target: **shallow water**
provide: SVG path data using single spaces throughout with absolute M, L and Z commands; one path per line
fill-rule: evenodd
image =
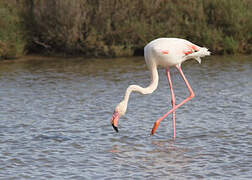
M 171 116 L 162 121 L 154 137 L 149 135 L 155 120 L 168 111 L 171 107 L 171 100 L 167 78 L 164 69 L 159 69 L 160 80 L 158 89 L 151 95 L 132 94 L 126 115 L 119 120 L 119 133 L 115 133 L 110 124 L 112 113 L 116 105 L 121 100 L 128 85 L 133 84 L 146 86 L 150 83 L 149 74 L 142 57 L 132 58 L 106 59 L 60 59 L 28 58 L 31 60 L 0 62 L 0 179 L 197 179 L 252 179 L 252 56 L 228 56 L 222 57 L 212 56 L 204 59 L 201 65 L 194 61 L 185 62 L 182 67 L 197 97 L 176 110 L 176 127 L 177 139 L 173 141 Z M 174 68 L 171 72 L 177 104 L 189 95 L 184 82 Z

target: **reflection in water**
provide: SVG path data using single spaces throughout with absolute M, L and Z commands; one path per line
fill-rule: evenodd
M 0 63 L 0 160 L 0 178 L 5 179 L 17 178 L 30 179 L 38 178 L 51 179 L 162 179 L 190 179 L 194 178 L 227 179 L 251 178 L 251 147 L 252 87 L 251 74 L 252 64 L 251 57 L 213 56 L 208 58 L 199 65 L 194 61 L 184 62 L 183 69 L 185 74 L 195 91 L 196 97 L 176 111 L 177 122 L 177 139 L 173 142 L 172 133 L 172 121 L 170 116 L 162 122 L 155 136 L 149 136 L 154 121 L 171 108 L 169 88 L 164 69 L 159 70 L 160 79 L 158 89 L 151 95 L 132 94 L 129 102 L 127 115 L 119 121 L 120 133 L 115 133 L 109 122 L 115 105 L 120 102 L 128 85 L 133 84 L 147 86 L 151 80 L 143 58 L 93 59 L 60 59 L 54 58 L 44 59 L 31 57 L 27 60 L 15 61 L 6 61 Z M 189 95 L 183 81 L 176 70 L 172 69 L 172 76 L 177 103 Z

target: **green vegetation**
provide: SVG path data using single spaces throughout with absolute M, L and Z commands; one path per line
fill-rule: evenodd
M 178 37 L 187 39 L 199 45 L 207 47 L 216 54 L 252 53 L 252 4 L 251 0 L 196 0 L 192 1 L 184 0 L 116 0 L 52 0 L 48 1 L 44 0 L 12 0 L 14 8 L 10 8 L 2 3 L 0 3 L 0 17 L 7 16 L 4 20 L 0 18 L 0 56 L 5 57 L 22 54 L 25 46 L 27 52 L 34 53 L 78 55 L 93 56 L 128 56 L 141 54 L 145 44 L 154 39 L 160 37 Z
M 25 31 L 24 26 L 22 22 L 21 16 L 19 14 L 18 5 L 15 1 L 1 0 L 0 3 L 0 59 L 5 58 L 13 58 L 21 55 L 24 54 L 25 45 L 26 45 L 25 35 Z

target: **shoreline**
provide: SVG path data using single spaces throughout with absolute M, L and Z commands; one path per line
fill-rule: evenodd
M 30 61 L 43 60 L 43 61 L 58 60 L 64 59 L 65 60 L 69 59 L 70 61 L 73 60 L 81 60 L 86 61 L 84 60 L 99 59 L 111 59 L 128 58 L 130 59 L 136 57 L 142 57 L 144 60 L 144 56 L 129 56 L 111 57 L 97 57 L 79 56 L 72 56 L 54 55 L 29 54 L 27 55 L 21 56 L 16 58 L 8 59 L 4 59 L 0 60 L 0 63 L 10 63 Z M 252 59 L 252 54 L 229 54 L 223 55 L 215 54 L 211 54 L 211 57 L 226 57 L 224 58 L 233 57 L 246 58 L 251 57 Z

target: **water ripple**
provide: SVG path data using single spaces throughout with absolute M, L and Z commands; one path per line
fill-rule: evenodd
M 41 60 L 1 63 L 0 70 L 0 150 L 0 179 L 171 179 L 252 179 L 251 170 L 252 158 L 252 128 L 251 120 L 252 114 L 251 57 L 216 57 L 212 56 L 200 66 L 193 61 L 183 63 L 183 69 L 197 96 L 176 111 L 176 128 L 177 138 L 175 142 L 172 138 L 172 120 L 171 116 L 163 120 L 155 136 L 150 136 L 150 132 L 154 122 L 171 108 L 169 88 L 164 70 L 159 69 L 160 81 L 158 89 L 151 95 L 132 94 L 129 104 L 127 114 L 121 118 L 119 126 L 120 133 L 115 133 L 109 123 L 114 107 L 120 101 L 127 86 L 131 84 L 139 84 L 146 87 L 149 82 L 149 73 L 142 58 L 92 59 Z M 185 86 L 177 71 L 173 69 L 171 73 L 175 90 L 176 102 L 182 101 L 188 94 Z

